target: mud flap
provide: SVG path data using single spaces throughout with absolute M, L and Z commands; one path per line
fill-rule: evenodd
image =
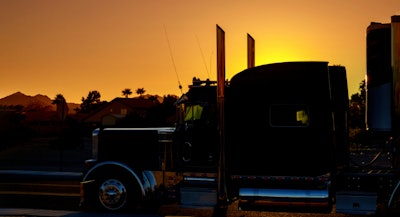
M 336 213 L 353 214 L 373 215 L 376 214 L 377 210 L 377 193 L 365 192 L 341 191 L 343 192 L 337 192 L 336 195 Z

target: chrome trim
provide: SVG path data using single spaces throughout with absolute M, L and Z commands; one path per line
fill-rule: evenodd
M 176 130 L 175 129 L 174 127 L 150 127 L 148 128 L 105 128 L 102 130 L 107 131 L 133 131 L 137 130 L 144 131 L 153 131 L 155 130 L 159 132 L 157 133 L 172 133 Z
M 397 183 L 390 196 L 390 198 L 387 205 L 388 207 L 392 207 L 392 204 L 394 196 L 399 190 L 400 184 L 400 179 Z
M 98 128 L 92 131 L 92 158 L 97 159 L 98 157 L 98 145 L 99 139 L 98 139 L 100 131 L 100 128 Z
M 191 151 L 192 145 L 190 142 L 185 142 L 184 145 L 183 149 L 182 160 L 185 162 L 190 162 L 191 160 L 191 155 L 192 149 Z
M 240 188 L 239 191 L 239 196 L 242 197 L 252 197 L 267 198 L 271 199 L 272 198 L 299 199 L 303 198 L 308 199 L 328 199 L 329 197 L 329 191 L 327 187 L 327 189 L 319 190 L 313 190 L 307 189 L 309 190 L 291 189 L 272 189 L 252 188 Z
M 118 180 L 114 179 L 109 179 L 102 183 L 102 184 L 99 189 L 99 195 L 98 195 L 100 203 L 102 204 L 102 206 L 110 210 L 118 210 L 126 204 L 127 200 L 127 190 L 123 183 Z
M 184 177 L 184 180 L 189 181 L 204 181 L 213 182 L 217 180 L 215 178 L 211 178 L 197 177 Z

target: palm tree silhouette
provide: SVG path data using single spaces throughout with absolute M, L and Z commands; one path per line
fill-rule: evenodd
M 64 121 L 65 119 L 69 109 L 65 99 L 63 95 L 61 94 L 57 94 L 55 98 L 52 101 L 53 104 L 56 104 L 57 108 L 56 109 L 58 116 L 61 121 Z
M 130 94 L 131 96 L 132 92 L 130 88 L 124 88 L 126 89 L 122 90 L 122 95 L 126 97 L 127 99 L 129 96 Z
M 138 88 L 136 91 L 136 93 L 140 96 L 138 97 L 142 98 L 144 93 L 146 92 L 144 88 Z

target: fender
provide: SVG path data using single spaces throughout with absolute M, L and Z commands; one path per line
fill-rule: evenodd
M 143 184 L 143 182 L 147 182 L 145 180 L 141 180 L 135 171 L 125 164 L 120 162 L 110 161 L 105 161 L 97 164 L 90 168 L 88 171 L 84 176 L 82 180 L 82 182 L 89 181 L 88 178 L 96 171 L 104 167 L 105 166 L 113 166 L 122 168 L 127 171 L 127 172 L 133 176 L 137 183 L 140 188 L 143 197 L 147 196 L 146 195 L 146 190 Z M 152 186 L 148 183 L 145 185 L 150 186 Z
M 149 189 L 153 192 L 154 192 L 157 186 L 157 182 L 154 174 L 152 171 L 145 170 L 144 172 L 143 170 L 143 175 L 147 180 L 149 184 Z

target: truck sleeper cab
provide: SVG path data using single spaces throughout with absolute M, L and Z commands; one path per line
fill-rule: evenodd
M 332 202 L 331 185 L 332 177 L 338 167 L 346 165 L 346 151 L 348 147 L 347 139 L 346 114 L 348 103 L 347 83 L 345 68 L 340 66 L 328 66 L 328 62 L 284 62 L 264 65 L 247 69 L 237 74 L 231 79 L 225 100 L 226 124 L 227 169 L 230 176 L 231 188 L 239 199 L 239 209 L 250 209 L 254 207 L 291 206 L 305 206 L 325 208 L 330 211 Z

